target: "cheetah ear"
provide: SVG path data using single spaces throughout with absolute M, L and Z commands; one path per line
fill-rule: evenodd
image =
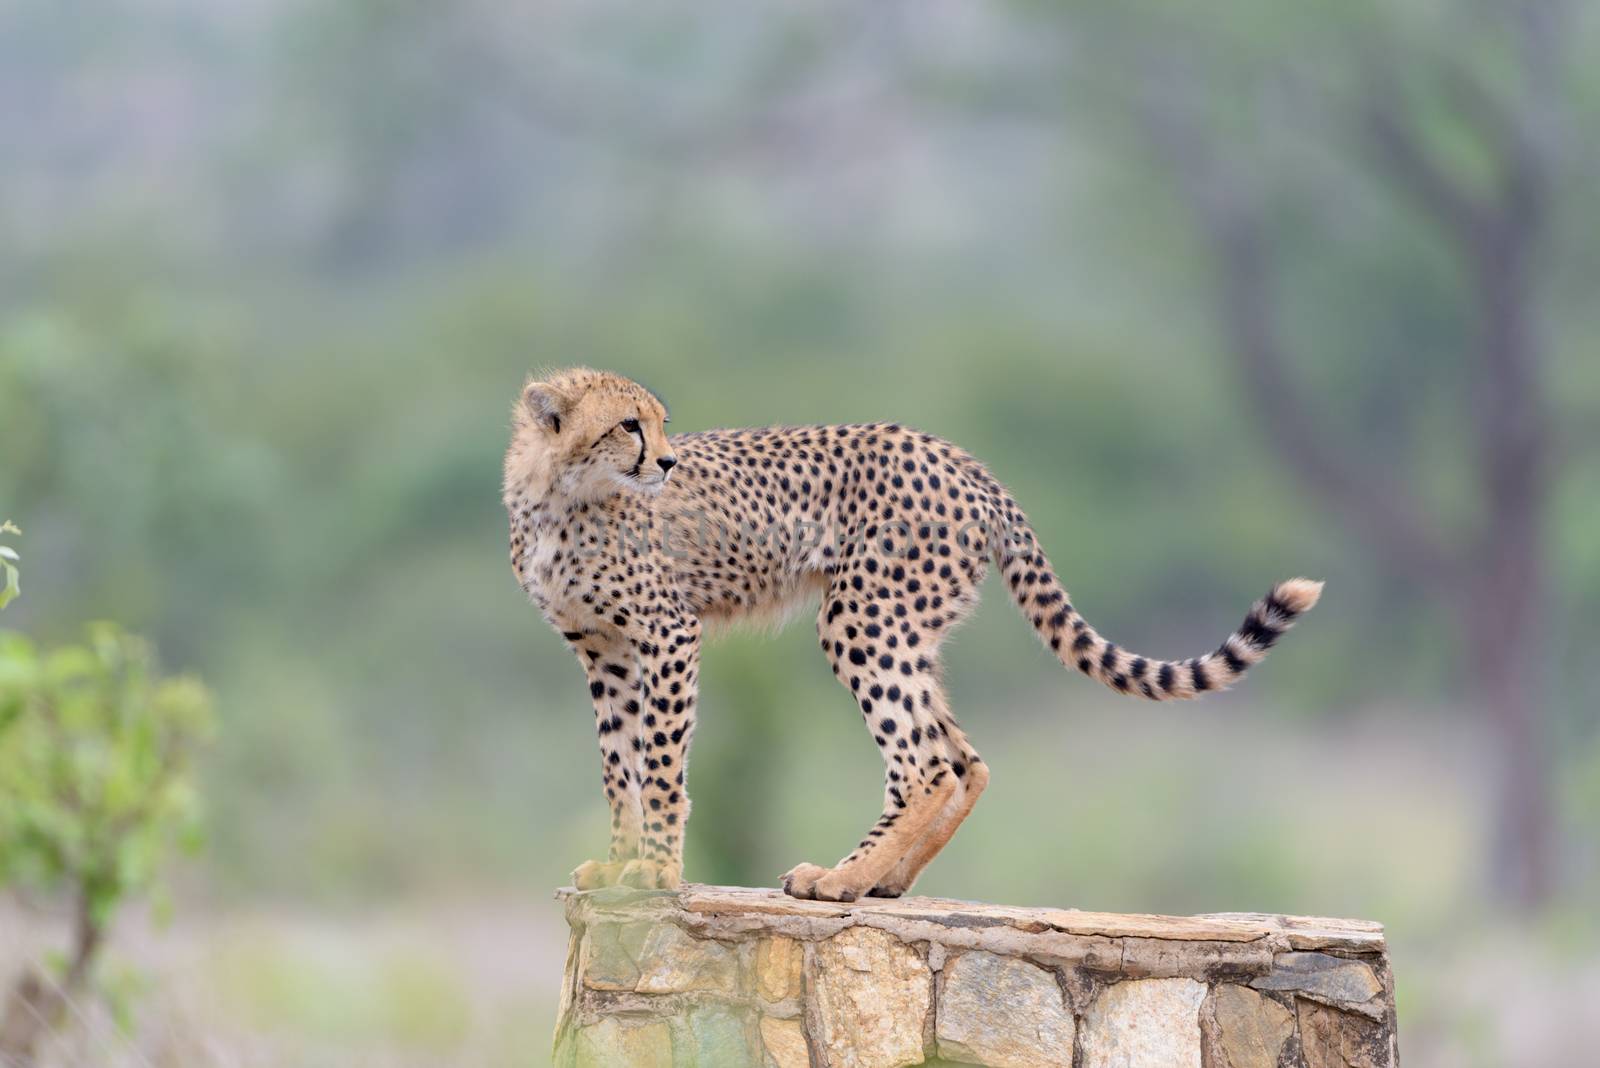
M 571 400 L 567 395 L 549 383 L 536 381 L 528 384 L 523 391 L 523 404 L 530 416 L 543 427 L 553 433 L 560 434 L 564 419 L 571 407 Z

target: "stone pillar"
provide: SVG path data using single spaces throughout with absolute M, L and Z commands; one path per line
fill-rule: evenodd
M 943 1062 L 1013 1068 L 1389 1068 L 1397 1066 L 1393 987 L 1381 926 L 1358 921 L 1238 914 L 1178 918 L 1001 906 L 925 898 L 830 903 L 795 900 L 773 890 L 690 886 L 679 892 L 561 891 L 571 930 L 555 1043 L 557 1068 L 743 1068 L 886 1068 Z

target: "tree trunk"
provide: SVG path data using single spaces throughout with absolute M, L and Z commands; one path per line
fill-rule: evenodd
M 1468 674 L 1491 729 L 1497 778 L 1491 796 L 1493 804 L 1490 885 L 1501 899 L 1529 910 L 1546 903 L 1554 887 L 1553 811 L 1548 789 L 1550 756 L 1545 745 L 1543 694 L 1539 661 L 1542 647 L 1541 597 L 1537 592 L 1539 563 L 1536 555 L 1504 561 L 1502 574 L 1486 576 L 1470 599 L 1464 637 L 1470 664 Z
M 35 970 L 28 967 L 18 979 L 10 995 L 0 1022 L 0 1063 L 11 1068 L 33 1068 L 37 1049 L 41 1039 L 53 1026 L 53 1020 L 59 1011 L 58 996 Z
M 1532 910 L 1546 904 L 1555 886 L 1554 812 L 1550 796 L 1543 657 L 1548 618 L 1544 533 L 1553 449 L 1541 367 L 1542 353 L 1535 329 L 1530 263 L 1542 220 L 1535 178 L 1524 176 L 1510 181 L 1502 208 L 1476 235 L 1474 287 L 1481 313 L 1482 369 L 1474 396 L 1484 516 L 1479 542 L 1469 557 L 1465 636 L 1477 698 L 1483 703 L 1497 744 L 1499 769 L 1490 883 L 1502 899 Z
M 54 983 L 31 967 L 25 968 L 12 991 L 0 1019 L 0 1064 L 10 1068 L 34 1068 L 41 1041 L 61 1025 L 71 1004 L 85 990 L 103 938 L 104 928 L 94 917 L 87 892 L 78 894 L 74 912 L 72 953 L 67 970 L 59 983 Z

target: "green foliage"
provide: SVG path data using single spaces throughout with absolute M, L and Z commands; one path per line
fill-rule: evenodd
M 172 844 L 197 841 L 199 806 L 193 775 L 194 755 L 212 732 L 211 697 L 198 681 L 187 677 L 160 677 L 149 645 L 107 623 L 89 627 L 84 644 L 43 652 L 20 634 L 0 634 L 0 880 L 48 892 L 69 892 L 98 927 L 128 895 L 152 889 Z
M 0 578 L 4 579 L 0 586 L 0 609 L 4 608 L 20 594 L 19 579 L 19 557 L 16 551 L 9 546 L 0 543 Z M 8 520 L 0 523 L 0 534 L 21 534 L 20 530 Z

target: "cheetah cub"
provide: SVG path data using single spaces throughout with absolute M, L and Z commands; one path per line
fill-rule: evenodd
M 882 813 L 856 847 L 831 868 L 801 862 L 783 877 L 784 890 L 792 896 L 839 901 L 904 894 L 966 818 L 988 782 L 989 772 L 951 711 L 940 683 L 939 647 L 974 608 L 988 564 L 996 564 L 1017 606 L 1061 662 L 1116 690 L 1154 700 L 1189 698 L 1230 687 L 1318 598 L 1323 584 L 1299 577 L 1277 584 L 1214 652 L 1178 662 L 1140 656 L 1101 637 L 1076 610 L 1012 497 L 975 458 L 946 441 L 893 424 L 718 430 L 666 436 L 667 410 L 652 392 L 614 373 L 574 368 L 528 381 L 516 405 L 502 488 L 510 520 L 510 556 L 516 579 L 578 657 L 593 699 L 612 828 L 608 858 L 581 864 L 573 874 L 576 887 L 677 888 L 689 803 L 684 772 L 697 714 L 697 683 L 703 631 L 720 622 L 778 615 L 799 602 L 820 600 L 816 623 L 821 649 L 860 710 L 887 766 Z

